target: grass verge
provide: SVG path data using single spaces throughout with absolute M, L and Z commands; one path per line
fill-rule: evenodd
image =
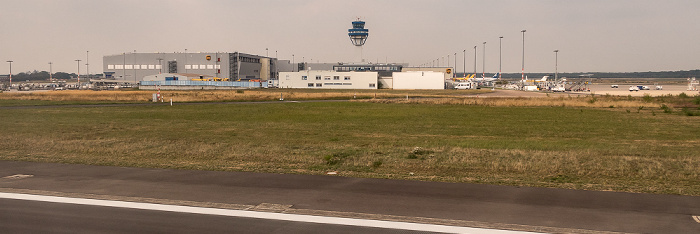
M 647 109 L 631 112 L 615 111 L 605 108 L 559 106 L 531 107 L 449 104 L 343 102 L 339 103 L 285 103 L 250 105 L 204 105 L 29 109 L 0 109 L 0 159 L 119 166 L 210 170 L 313 174 L 323 174 L 332 171 L 344 176 L 458 182 L 691 195 L 700 196 L 700 154 L 697 147 L 700 142 L 700 119 L 683 115 L 657 114 Z

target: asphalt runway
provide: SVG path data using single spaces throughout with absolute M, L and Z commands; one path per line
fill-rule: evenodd
M 261 233 L 375 233 L 426 233 L 424 232 L 340 225 L 335 225 L 262 219 L 231 217 L 158 211 L 77 205 L 43 202 L 21 201 L 0 199 L 0 233 Z
M 198 171 L 153 169 L 0 161 L 0 192 L 21 193 L 167 204 L 175 204 L 295 214 L 303 214 L 423 223 L 542 232 L 568 232 L 579 233 L 591 231 L 607 232 L 654 233 L 700 233 L 700 224 L 693 219 L 693 215 L 700 215 L 700 197 L 589 191 L 485 185 L 355 178 L 332 176 L 290 175 L 258 173 Z M 187 224 L 180 221 L 191 215 L 150 212 L 136 214 L 117 208 L 94 208 L 84 211 L 79 207 L 65 207 L 72 213 L 87 214 L 87 220 L 105 218 L 85 223 L 76 220 L 78 226 L 86 225 L 86 232 L 97 229 L 108 233 L 111 227 L 138 230 L 139 222 L 112 222 L 110 216 L 115 209 L 124 213 L 121 218 L 138 217 L 153 218 L 153 223 L 140 224 L 152 228 L 154 232 L 171 232 L 161 225 L 170 222 L 186 225 L 182 230 L 200 230 L 201 224 L 216 223 L 220 217 L 208 221 L 192 218 L 193 222 Z M 57 205 L 22 201 L 9 201 L 0 199 L 0 230 L 24 230 L 37 220 L 31 217 L 45 217 L 40 220 L 61 219 L 62 213 L 41 207 Z M 310 232 L 326 230 L 325 227 L 306 229 L 306 224 L 291 224 L 272 220 L 280 229 L 263 229 L 267 233 L 283 230 Z M 54 224 L 59 231 L 62 222 L 56 221 L 35 228 L 50 228 Z M 259 224 L 243 220 L 238 224 L 254 227 Z M 226 224 L 213 232 L 232 228 Z M 348 229 L 349 232 L 365 232 L 365 230 Z M 22 215 L 19 221 L 10 212 Z M 385 231 L 372 229 L 367 232 Z M 27 207 L 26 211 L 17 207 Z

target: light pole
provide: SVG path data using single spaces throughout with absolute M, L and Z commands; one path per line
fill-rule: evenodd
M 293 59 L 292 63 L 293 67 L 292 66 L 293 70 L 292 72 L 294 72 L 296 64 L 295 65 L 294 54 L 292 54 Z
M 525 45 L 525 34 L 526 30 L 522 30 L 523 45 L 522 56 L 522 75 L 521 80 L 523 81 L 525 80 L 524 71 L 524 61 Z
M 267 52 L 269 52 L 267 47 L 266 49 L 266 57 L 269 57 L 269 53 Z
M 463 69 L 464 75 L 466 78 L 466 49 L 464 49 L 463 52 L 464 53 L 463 58 Z
M 9 86 L 8 90 L 11 89 L 12 81 L 12 65 L 13 61 L 11 60 L 6 61 L 9 63 Z
M 447 55 L 447 67 L 451 66 L 450 65 L 450 55 Z
M 558 79 L 558 54 L 559 50 L 554 50 L 555 54 L 555 83 Z
M 89 51 L 87 51 L 86 54 L 86 73 L 87 71 L 88 83 L 90 78 L 89 65 Z
M 456 73 L 457 59 L 456 57 L 457 53 L 454 53 L 454 59 L 455 57 L 453 72 L 453 78 L 456 78 Z
M 47 63 L 50 65 L 50 81 L 53 81 L 52 76 L 52 62 Z
M 476 75 L 477 71 L 477 46 L 474 46 L 474 75 Z
M 74 61 L 78 62 L 77 63 L 77 73 L 78 87 L 76 88 L 80 89 L 80 71 L 79 69 L 80 65 L 80 61 L 83 61 L 79 59 L 78 59 Z
M 485 57 L 486 53 L 485 52 L 486 46 L 486 42 L 483 42 L 483 46 L 482 63 L 482 78 L 485 78 Z
M 499 74 L 498 79 L 501 80 L 502 74 L 502 42 L 503 36 L 500 36 L 499 39 Z
M 188 64 L 187 59 L 188 55 L 187 54 L 187 49 L 185 49 L 185 73 L 188 73 L 188 69 L 187 68 Z

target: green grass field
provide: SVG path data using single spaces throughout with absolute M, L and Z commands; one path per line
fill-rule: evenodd
M 456 105 L 394 104 L 355 102 L 325 103 L 215 104 L 188 105 L 17 109 L 0 109 L 0 159 L 104 165 L 205 170 L 222 170 L 309 174 L 325 174 L 333 170 L 344 176 L 459 182 L 690 195 L 700 196 L 700 119 L 696 117 L 658 113 L 587 108 L 545 107 L 500 107 Z

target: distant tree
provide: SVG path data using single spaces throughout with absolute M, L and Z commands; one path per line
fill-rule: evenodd
M 73 77 L 77 76 L 76 74 L 72 73 L 68 74 L 70 73 L 61 72 L 57 72 L 53 74 L 54 79 L 63 79 L 68 80 L 66 79 L 71 79 L 71 77 Z

